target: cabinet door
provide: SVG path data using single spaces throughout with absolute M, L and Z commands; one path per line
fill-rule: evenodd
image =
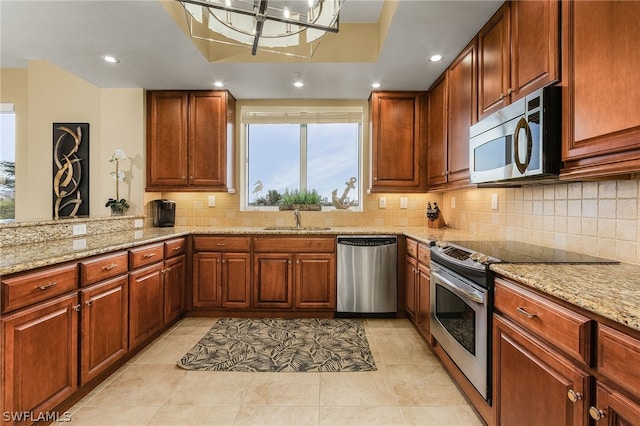
M 426 266 L 422 264 L 418 264 L 417 289 L 418 296 L 417 317 L 416 322 L 420 331 L 428 340 L 430 337 L 430 269 Z
M 408 316 L 415 321 L 417 305 L 417 286 L 418 264 L 415 258 L 407 256 L 406 259 L 406 273 L 405 277 L 406 301 L 405 305 Z
M 496 425 L 504 425 L 539 426 L 541 420 L 539 415 L 544 415 L 544 424 L 549 426 L 588 425 L 587 407 L 588 405 L 589 375 L 575 366 L 568 360 L 518 327 L 499 317 L 494 315 L 494 373 Z M 576 403 L 570 400 L 569 393 L 577 394 Z
M 476 40 L 474 39 L 462 52 L 451 65 L 448 72 L 448 120 L 447 181 L 450 183 L 455 182 L 468 183 L 469 173 L 469 126 L 477 121 L 477 108 L 476 65 L 477 57 Z
M 428 165 L 427 169 L 428 175 L 428 184 L 430 189 L 446 184 L 447 180 L 447 158 L 448 154 L 447 141 L 447 97 L 448 73 L 445 72 L 441 78 L 431 88 L 428 95 Z
M 217 307 L 221 306 L 221 258 L 221 253 L 217 252 L 199 252 L 194 255 L 193 270 L 193 307 Z
M 188 181 L 190 186 L 224 187 L 226 174 L 226 92 L 194 92 L 189 94 L 189 170 Z
M 250 275 L 250 253 L 224 253 L 222 256 L 222 306 L 226 308 L 250 308 Z
M 19 413 L 30 412 L 37 416 L 52 409 L 76 391 L 77 387 L 77 359 L 78 353 L 77 336 L 78 313 L 74 308 L 78 302 L 77 293 L 43 303 L 3 318 L 0 323 L 2 327 L 2 403 L 4 413 Z
M 291 308 L 293 305 L 292 301 L 293 279 L 293 255 L 284 253 L 274 254 L 266 253 L 254 254 L 253 297 L 253 306 L 257 308 Z
M 296 254 L 295 259 L 295 308 L 320 309 L 335 309 L 336 305 L 336 262 L 334 254 Z
M 163 295 L 164 297 L 163 263 L 158 263 L 151 266 L 129 273 L 130 310 L 129 315 L 130 322 L 129 331 L 129 346 L 132 350 L 163 327 L 164 310 Z
M 371 170 L 372 176 L 371 189 L 379 191 L 394 189 L 401 191 L 421 191 L 425 189 L 426 180 L 423 176 L 426 163 L 422 158 L 425 154 L 421 142 L 422 134 L 421 130 L 423 92 L 374 92 L 371 96 L 370 104 L 371 124 Z
M 167 186 L 187 186 L 187 125 L 188 101 L 186 92 L 176 91 L 149 91 L 147 98 L 147 188 Z
M 478 83 L 478 108 L 479 120 L 505 106 L 509 103 L 509 84 L 510 80 L 509 73 L 510 60 L 509 51 L 509 2 L 506 2 L 478 33 L 478 52 L 479 56 Z
M 537 89 L 558 81 L 560 76 L 559 37 L 559 0 L 520 0 L 511 2 L 511 83 L 509 87 L 513 89 L 511 96 L 512 102 Z
M 563 93 L 563 158 L 566 167 L 561 173 L 567 177 L 598 176 L 634 172 L 640 170 L 640 115 L 637 110 L 640 103 L 640 79 L 637 74 L 640 67 L 640 27 L 637 23 L 637 18 L 640 14 L 640 1 L 600 1 L 576 2 L 562 2 L 562 25 L 563 85 L 566 89 Z
M 127 353 L 128 347 L 128 283 L 127 276 L 121 276 L 84 289 L 80 292 L 81 312 L 81 341 L 80 384 L 83 385 L 95 377 Z
M 164 324 L 168 323 L 183 313 L 185 309 L 185 255 L 181 255 L 165 261 L 164 278 Z
M 631 426 L 640 424 L 640 406 L 624 396 L 603 384 L 598 381 L 596 393 L 596 405 L 589 408 L 589 413 L 592 418 L 598 421 L 598 425 L 615 426 Z

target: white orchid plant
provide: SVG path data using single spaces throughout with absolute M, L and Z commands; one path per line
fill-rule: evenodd
M 110 197 L 104 207 L 111 207 L 112 211 L 119 211 L 121 212 L 130 207 L 125 198 L 120 199 L 119 194 L 119 183 L 124 182 L 125 176 L 125 172 L 119 169 L 119 162 L 127 159 L 125 152 L 121 149 L 117 149 L 111 157 L 110 162 L 115 162 L 115 172 L 111 172 L 111 176 L 116 182 L 116 195 L 115 199 Z

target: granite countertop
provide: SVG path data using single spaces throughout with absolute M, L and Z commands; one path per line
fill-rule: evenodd
M 298 231 L 282 230 L 267 230 L 261 227 L 238 227 L 226 228 L 194 226 L 192 227 L 152 228 L 85 236 L 44 243 L 24 244 L 0 248 L 0 275 L 4 275 L 120 250 L 190 234 L 233 235 L 382 235 L 394 234 L 406 236 L 426 244 L 440 240 L 481 240 L 486 239 L 469 232 L 446 228 L 434 229 L 423 227 L 410 228 L 392 227 L 334 227 L 330 229 L 310 229 Z M 492 264 L 491 269 L 498 274 L 522 284 L 539 290 L 599 315 L 640 331 L 640 266 L 625 264 L 582 265 L 572 264 L 505 264 Z

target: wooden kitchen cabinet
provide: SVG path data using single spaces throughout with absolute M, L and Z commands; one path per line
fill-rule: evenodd
M 260 308 L 268 308 L 289 309 L 293 307 L 293 254 L 287 253 L 258 253 L 254 255 L 253 298 L 253 307 Z
M 418 270 L 416 286 L 417 284 L 417 302 L 416 323 L 418 329 L 429 343 L 430 340 L 430 256 L 430 252 L 428 247 L 421 244 L 418 247 Z
M 199 308 L 249 308 L 251 301 L 251 258 L 250 253 L 252 240 L 248 237 L 229 237 L 195 236 L 194 240 L 193 281 L 193 306 Z
M 424 192 L 426 188 L 426 128 L 426 92 L 377 92 L 373 91 L 369 99 L 370 109 L 370 142 L 371 164 L 370 191 L 375 192 Z
M 129 346 L 131 350 L 138 346 L 157 332 L 161 330 L 164 324 L 164 288 L 163 265 L 161 257 L 157 263 L 136 270 L 129 273 L 129 290 L 130 294 L 129 317 Z
M 405 287 L 405 310 L 408 317 L 415 323 L 417 307 L 418 272 L 417 251 L 418 245 L 416 241 L 407 238 L 406 243 L 406 250 L 407 254 L 406 258 Z
M 295 255 L 295 307 L 301 309 L 335 309 L 336 305 L 336 259 L 334 253 L 319 253 L 307 254 L 299 253 Z
M 634 402 L 620 393 L 598 381 L 596 389 L 596 402 L 589 409 L 589 415 L 596 421 L 598 425 L 615 426 L 632 426 L 640 424 L 640 405 Z
M 181 315 L 186 310 L 185 297 L 186 258 L 185 254 L 165 260 L 163 273 L 164 285 L 164 324 L 167 324 Z
M 637 73 L 640 68 L 640 28 L 637 24 L 637 18 L 640 14 L 640 2 L 630 1 L 606 1 L 578 2 L 562 2 L 563 135 L 562 156 L 564 167 L 561 171 L 561 178 L 574 179 L 601 177 L 637 173 L 640 168 L 640 115 L 637 110 L 640 103 L 640 80 Z
M 79 306 L 77 292 L 68 295 L 49 300 L 3 317 L 0 322 L 2 329 L 2 405 L 4 413 L 20 413 L 29 412 L 38 417 L 53 409 L 76 391 L 78 384 L 78 341 L 77 330 Z M 17 424 L 20 422 L 6 421 L 3 415 L 2 424 Z
M 543 416 L 545 425 L 571 425 L 576 426 L 589 424 L 587 413 L 590 377 L 588 373 L 575 365 L 556 351 L 511 322 L 498 315 L 494 315 L 493 373 L 494 393 L 496 397 L 494 404 L 496 425 L 508 425 L 538 426 Z
M 458 56 L 443 75 L 431 88 L 429 92 L 428 133 L 428 142 L 429 148 L 427 169 L 429 173 L 428 185 L 430 190 L 445 189 L 469 185 L 469 126 L 477 121 L 477 78 L 476 74 L 477 62 L 477 43 L 475 38 Z
M 128 291 L 128 278 L 126 274 L 83 288 L 80 292 L 81 315 L 80 326 L 80 385 L 84 385 L 124 356 L 128 351 L 128 306 L 129 302 Z
M 535 90 L 558 81 L 560 77 L 559 4 L 557 0 L 520 0 L 505 3 L 484 26 L 478 34 L 478 118 L 481 119 Z
M 148 91 L 147 99 L 147 191 L 165 190 L 226 191 L 234 187 L 233 173 L 234 155 L 235 98 L 227 91 Z

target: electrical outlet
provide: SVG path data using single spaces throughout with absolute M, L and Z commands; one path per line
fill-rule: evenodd
M 211 207 L 215 207 L 216 205 L 216 197 L 214 196 L 208 196 L 208 206 Z
M 87 242 L 85 238 L 81 238 L 83 239 L 74 239 L 73 242 L 73 249 L 75 250 L 79 250 L 86 249 L 87 245 Z
M 497 210 L 498 208 L 498 195 L 497 193 L 493 193 L 492 195 L 491 193 L 491 207 L 493 210 Z
M 406 197 L 401 197 L 400 200 L 400 208 L 403 209 L 407 209 L 408 207 L 408 198 Z
M 383 209 L 386 208 L 386 197 L 379 197 L 379 208 Z
M 451 198 L 450 207 L 453 209 L 457 208 L 456 207 L 456 200 L 455 196 L 452 196 Z
M 86 224 L 75 224 L 77 225 L 73 225 L 73 235 L 84 235 L 87 233 L 87 229 Z
M 135 219 L 134 222 L 134 228 L 142 228 L 144 225 L 143 219 Z

